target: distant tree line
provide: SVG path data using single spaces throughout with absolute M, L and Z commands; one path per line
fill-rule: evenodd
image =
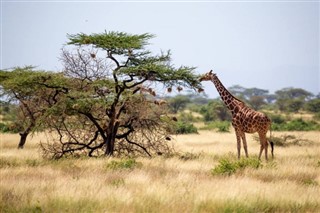
M 277 91 L 273 94 L 269 94 L 268 90 L 256 88 L 247 88 L 237 85 L 229 88 L 229 91 L 237 97 L 242 100 L 249 106 L 257 110 L 265 112 L 272 120 L 272 129 L 280 131 L 291 131 L 296 130 L 301 131 L 316 130 L 320 130 L 320 95 L 313 95 L 312 93 L 300 88 L 285 88 Z M 193 126 L 190 125 L 195 122 L 205 122 L 206 126 L 201 129 L 216 129 L 223 132 L 229 131 L 231 118 L 230 112 L 227 109 L 219 97 L 212 99 L 208 98 L 204 93 L 190 93 L 188 94 L 182 94 L 172 97 L 167 97 L 167 102 L 172 113 L 178 113 L 179 123 L 182 133 L 196 133 L 197 129 Z M 301 114 L 302 113 L 308 113 L 312 115 L 312 119 L 305 120 L 295 115 Z M 201 118 L 193 115 L 193 112 L 201 114 Z
M 247 88 L 237 85 L 229 88 L 228 89 L 231 93 L 251 107 L 256 110 L 269 110 L 287 113 L 295 113 L 301 111 L 301 110 L 312 113 L 320 113 L 320 96 L 312 94 L 312 93 L 300 88 L 285 88 L 277 91 L 273 94 L 269 94 L 268 90 L 256 88 Z M 173 113 L 186 109 L 188 107 L 202 114 L 205 121 L 221 120 L 222 121 L 231 119 L 228 111 L 219 97 L 210 100 L 206 95 L 191 93 L 184 95 L 178 95 L 174 97 L 167 97 L 170 108 Z

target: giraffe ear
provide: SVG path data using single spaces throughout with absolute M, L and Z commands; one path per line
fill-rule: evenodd
M 209 74 L 212 74 L 212 70 L 210 70 Z

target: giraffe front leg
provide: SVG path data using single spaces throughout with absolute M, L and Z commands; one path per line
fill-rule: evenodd
M 267 162 L 268 160 L 268 142 L 266 138 L 265 140 L 264 148 L 265 150 L 265 158 Z
M 236 130 L 237 145 L 238 157 L 238 159 L 240 159 L 240 155 L 241 145 L 241 140 L 240 133 Z
M 241 135 L 243 145 L 246 157 L 248 158 L 249 157 L 248 154 L 247 146 L 246 137 L 244 132 L 242 132 Z

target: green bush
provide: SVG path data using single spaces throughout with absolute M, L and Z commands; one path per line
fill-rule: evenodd
M 317 113 L 313 115 L 313 120 L 315 120 L 319 121 L 320 119 L 320 112 Z
M 243 158 L 239 160 L 231 160 L 228 158 L 222 158 L 219 162 L 219 164 L 214 168 L 211 170 L 212 175 L 227 175 L 229 176 L 235 173 L 240 170 L 240 171 L 245 169 L 246 168 L 250 168 L 257 169 L 261 167 L 262 165 L 258 158 Z
M 275 123 L 272 124 L 272 130 L 281 131 L 307 131 L 320 130 L 320 125 L 318 124 L 314 121 L 306 121 L 300 118 L 296 119 L 289 121 L 288 122 L 279 124 Z
M 8 127 L 9 126 L 4 123 L 0 123 L 0 132 L 6 133 L 10 132 L 10 128 Z
M 198 118 L 194 116 L 193 116 L 191 112 L 187 113 L 185 112 L 181 112 L 179 115 L 178 120 L 182 121 L 183 122 L 195 122 L 199 120 L 199 118 Z
M 216 122 L 211 122 L 206 124 L 205 126 L 200 129 L 203 130 L 211 130 L 215 129 L 219 132 L 229 132 L 230 130 L 230 122 L 228 121 L 214 121 Z
M 15 123 L 10 124 L 2 123 L 0 121 L 0 132 L 5 133 L 17 133 L 21 131 L 22 130 L 20 126 Z
M 177 121 L 179 122 L 176 122 L 175 133 L 178 134 L 187 134 L 198 133 L 197 128 L 191 123 L 186 123 L 181 121 Z
M 281 124 L 285 123 L 286 119 L 282 116 L 277 114 L 269 114 L 268 116 L 270 117 L 273 123 L 277 124 Z

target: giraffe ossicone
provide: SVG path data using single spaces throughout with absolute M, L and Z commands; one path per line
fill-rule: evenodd
M 226 89 L 217 76 L 211 69 L 209 72 L 203 75 L 200 79 L 200 81 L 212 81 L 216 88 L 222 100 L 226 106 L 231 112 L 232 116 L 232 125 L 235 130 L 237 140 L 237 144 L 238 158 L 240 158 L 241 142 L 242 141 L 246 157 L 248 157 L 248 152 L 246 138 L 245 133 L 253 133 L 257 132 L 259 136 L 260 142 L 260 146 L 259 159 L 261 159 L 262 152 L 265 151 L 265 157 L 268 161 L 268 141 L 266 135 L 270 129 L 270 137 L 271 135 L 271 119 L 266 116 L 265 114 L 254 110 L 247 106 L 244 102 L 239 99 L 235 97 Z M 272 158 L 273 156 L 273 142 L 270 141 Z

